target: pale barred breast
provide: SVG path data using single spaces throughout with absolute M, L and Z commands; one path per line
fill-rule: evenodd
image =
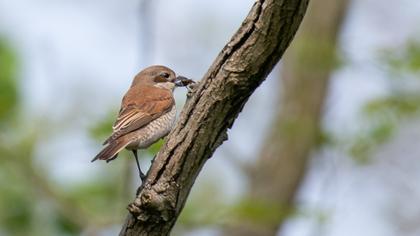
M 146 148 L 168 134 L 171 130 L 175 122 L 176 114 L 176 106 L 174 105 L 172 109 L 167 113 L 149 123 L 149 124 L 138 130 L 133 132 L 133 140 L 127 147 L 127 149 L 142 149 Z

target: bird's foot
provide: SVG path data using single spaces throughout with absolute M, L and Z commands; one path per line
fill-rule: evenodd
M 186 86 L 188 93 L 187 91 L 187 96 L 188 98 L 192 97 L 193 94 L 196 90 L 199 84 L 198 82 L 192 81 L 191 83 Z

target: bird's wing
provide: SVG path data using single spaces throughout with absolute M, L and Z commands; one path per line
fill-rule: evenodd
M 171 91 L 151 86 L 144 86 L 140 87 L 131 87 L 123 99 L 120 111 L 116 121 L 113 126 L 113 134 L 103 143 L 105 144 L 135 130 L 139 129 L 162 115 L 170 111 L 174 104 L 174 100 Z

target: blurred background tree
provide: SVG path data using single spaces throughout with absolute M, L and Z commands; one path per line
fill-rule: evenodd
M 339 64 L 339 57 L 337 45 L 340 29 L 346 15 L 348 0 L 335 0 L 321 1 L 313 0 L 309 5 L 307 13 L 295 39 L 286 53 L 283 61 L 281 77 L 282 83 L 278 89 L 279 93 L 277 112 L 271 129 L 268 133 L 255 164 L 249 168 L 248 175 L 250 180 L 248 193 L 242 205 L 244 215 L 233 221 L 234 229 L 227 231 L 226 235 L 274 235 L 287 217 L 294 212 L 294 199 L 301 183 L 304 178 L 310 156 L 323 141 L 321 122 L 324 102 L 327 95 L 331 76 Z

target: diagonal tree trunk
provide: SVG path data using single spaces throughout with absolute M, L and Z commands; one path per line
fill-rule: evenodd
M 312 151 L 315 147 L 320 136 L 320 122 L 322 115 L 322 109 L 327 92 L 330 76 L 336 65 L 336 47 L 339 29 L 344 18 L 349 0 L 312 0 L 306 16 L 291 47 L 286 54 L 282 71 L 282 95 L 279 99 L 279 108 L 276 118 L 260 152 L 260 156 L 251 172 L 249 198 L 246 204 L 252 204 L 260 208 L 258 212 L 263 212 L 263 216 L 255 216 L 256 218 L 241 219 L 237 225 L 227 230 L 227 235 L 275 235 L 284 220 L 293 209 L 293 200 L 305 174 L 308 161 Z
M 138 190 L 138 195 L 134 202 L 129 205 L 130 212 L 119 235 L 168 235 L 176 221 L 185 203 L 191 188 L 197 176 L 207 159 L 211 157 L 215 150 L 227 137 L 227 129 L 231 127 L 249 97 L 265 78 L 279 60 L 293 38 L 306 10 L 308 0 L 257 0 L 237 32 L 223 49 L 198 86 L 192 96 L 187 102 L 181 114 L 179 122 L 169 135 L 165 144 L 156 157 L 147 175 L 147 179 Z

